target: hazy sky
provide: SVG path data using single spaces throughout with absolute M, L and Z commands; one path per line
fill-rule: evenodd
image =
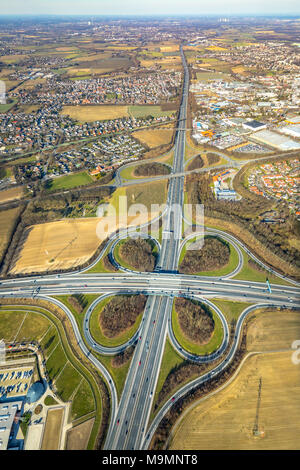
M 184 14 L 189 15 L 193 14 L 197 15 L 206 14 L 224 14 L 228 15 L 233 14 L 300 14 L 300 0 L 225 0 L 183 0 L 49 0 L 0 0 L 0 14 L 86 14 L 91 15 L 120 14 L 124 15 L 139 14 L 167 14 L 171 15 Z

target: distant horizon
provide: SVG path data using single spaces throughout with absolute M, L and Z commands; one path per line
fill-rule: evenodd
M 155 17 L 183 17 L 187 16 L 200 17 L 205 17 L 209 16 L 218 17 L 223 16 L 232 17 L 230 16 L 239 17 L 248 16 L 253 17 L 260 16 L 262 17 L 267 16 L 284 17 L 295 16 L 299 16 L 300 20 L 300 10 L 299 12 L 279 13 L 255 13 L 251 12 L 235 13 L 224 13 L 226 12 L 212 13 L 170 13 L 128 13 L 49 13 L 31 13 L 33 12 L 25 13 L 0 13 L 0 16 L 93 16 L 97 17 L 114 16 L 116 17 L 121 16 L 136 17 L 134 16 Z
M 151 13 L 145 14 L 139 13 L 133 14 L 118 13 L 96 14 L 89 14 L 75 13 L 71 14 L 65 13 L 23 13 L 19 14 L 13 13 L 0 14 L 0 18 L 5 17 L 19 17 L 65 17 L 70 18 L 74 17 L 103 18 L 111 17 L 118 18 L 134 18 L 138 17 L 149 18 L 205 18 L 209 17 L 222 18 L 245 18 L 243 17 L 252 18 L 287 18 L 300 19 L 300 12 L 283 14 L 281 13 L 261 13 L 257 14 L 251 13 L 236 13 L 226 14 L 221 12 L 217 14 L 212 13 L 202 14 L 149 14 Z
M 1 9 L 1 16 L 99 16 L 129 17 L 130 16 L 140 17 L 155 16 L 174 16 L 178 17 L 191 16 L 201 17 L 206 16 L 279 16 L 283 17 L 290 16 L 300 16 L 300 5 L 298 0 L 287 0 L 283 3 L 279 0 L 245 0 L 241 2 L 238 0 L 229 0 L 225 3 L 221 0 L 212 0 L 209 2 L 202 0 L 185 0 L 184 4 L 181 0 L 148 0 L 146 3 L 139 0 L 113 0 L 84 0 L 54 0 L 50 1 L 30 0 L 10 0 L 10 2 L 5 2 Z

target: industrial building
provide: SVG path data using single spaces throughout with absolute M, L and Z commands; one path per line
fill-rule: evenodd
M 282 151 L 287 151 L 295 149 L 300 149 L 300 143 L 297 142 L 288 137 L 273 131 L 265 130 L 261 130 L 250 135 L 251 139 L 252 139 L 261 143 Z
M 16 419 L 16 414 L 20 415 L 23 408 L 23 400 L 18 401 L 12 401 L 0 403 L 0 450 L 5 450 L 10 448 L 10 443 L 16 439 L 16 433 L 18 426 L 18 419 Z M 16 442 L 13 442 L 13 448 L 19 448 L 19 445 L 16 446 Z
M 215 192 L 217 200 L 236 200 L 237 198 L 237 196 L 235 190 L 225 189 L 216 189 Z
M 288 125 L 278 129 L 281 132 L 295 138 L 300 138 L 300 124 L 290 124 Z
M 266 128 L 266 124 L 260 122 L 256 120 L 250 120 L 252 121 L 247 121 L 242 124 L 242 126 L 247 130 L 251 130 L 249 131 L 255 132 Z

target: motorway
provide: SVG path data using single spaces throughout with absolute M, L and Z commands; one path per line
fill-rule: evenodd
M 146 306 L 147 316 L 141 334 L 141 340 L 137 344 L 120 401 L 119 410 L 116 420 L 111 426 L 105 444 L 105 449 L 140 449 L 145 436 L 159 373 L 167 332 L 168 314 L 172 309 L 172 298 L 164 296 L 155 295 L 149 296 Z M 176 270 L 180 243 L 182 234 L 182 213 L 184 176 L 178 176 L 170 179 L 167 201 L 167 207 L 163 222 L 163 238 L 156 269 L 159 271 L 172 272 Z M 182 94 L 182 100 L 178 119 L 179 127 L 176 132 L 173 171 L 175 173 L 183 172 L 183 168 L 185 149 L 185 131 L 189 82 L 189 76 L 188 69 L 182 49 L 181 50 L 182 59 L 184 68 L 184 78 Z
M 29 298 L 44 299 L 57 305 L 63 309 L 71 322 L 79 347 L 86 356 L 103 375 L 109 387 L 111 396 L 111 418 L 104 448 L 108 450 L 137 449 L 147 448 L 158 424 L 173 403 L 193 388 L 222 371 L 234 357 L 238 345 L 243 323 L 247 315 L 257 308 L 274 306 L 300 309 L 299 283 L 275 272 L 258 259 L 238 239 L 219 230 L 205 229 L 207 233 L 219 235 L 231 243 L 238 254 L 238 264 L 232 272 L 220 277 L 188 275 L 179 274 L 177 269 L 181 250 L 186 242 L 196 235 L 193 233 L 182 241 L 183 214 L 185 136 L 189 75 L 185 59 L 181 49 L 184 72 L 183 92 L 175 141 L 174 162 L 169 184 L 167 203 L 163 216 L 163 235 L 161 244 L 155 240 L 159 253 L 156 269 L 154 273 L 142 273 L 118 266 L 124 272 L 103 274 L 89 274 L 85 272 L 100 260 L 110 244 L 110 253 L 112 261 L 117 264 L 114 255 L 114 249 L 122 236 L 122 232 L 112 237 L 92 265 L 88 268 L 71 273 L 2 280 L 0 284 L 0 298 Z M 208 362 L 214 360 L 227 350 L 229 338 L 229 329 L 226 319 L 221 310 L 212 303 L 213 298 L 241 301 L 254 304 L 243 311 L 237 322 L 234 339 L 228 353 L 222 362 L 207 374 L 187 384 L 179 390 L 165 403 L 149 426 L 149 420 L 167 335 L 177 352 L 185 358 L 197 362 Z M 183 296 L 196 299 L 209 305 L 220 318 L 223 330 L 223 337 L 218 349 L 210 355 L 201 357 L 190 354 L 179 345 L 172 330 L 172 315 L 173 301 L 176 296 Z M 132 338 L 124 344 L 114 348 L 109 348 L 96 343 L 90 332 L 89 324 L 92 313 L 99 302 L 109 295 L 142 293 L 148 295 L 144 314 L 138 330 Z M 132 344 L 136 344 L 134 353 L 120 400 L 118 400 L 115 384 L 108 371 L 93 354 L 93 351 L 106 355 L 119 353 Z M 287 285 L 272 284 L 271 293 L 265 283 L 232 279 L 240 270 L 243 264 L 241 248 L 269 271 L 291 284 Z M 59 295 L 68 295 L 77 293 L 92 294 L 102 294 L 88 307 L 83 322 L 83 338 L 71 312 L 63 303 L 52 297 Z M 136 228 L 130 228 L 129 233 L 141 236 L 141 232 L 135 232 Z M 199 233 L 203 233 L 203 227 L 199 227 Z

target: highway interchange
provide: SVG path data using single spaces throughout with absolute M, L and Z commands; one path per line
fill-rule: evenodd
M 221 277 L 180 275 L 177 270 L 181 250 L 187 241 L 195 236 L 195 232 L 182 241 L 184 178 L 185 133 L 189 77 L 186 61 L 181 50 L 184 69 L 184 78 L 182 99 L 175 141 L 174 162 L 170 179 L 166 209 L 163 215 L 164 221 L 162 243 L 155 240 L 159 253 L 156 269 L 154 273 L 143 273 L 135 272 L 118 265 L 114 256 L 114 248 L 122 237 L 122 231 L 110 239 L 97 258 L 89 268 L 68 274 L 36 276 L 3 280 L 0 284 L 0 298 L 29 298 L 44 299 L 57 305 L 63 309 L 71 323 L 79 346 L 85 355 L 103 375 L 110 390 L 111 398 L 111 418 L 104 448 L 108 450 L 146 449 L 160 421 L 174 403 L 192 389 L 222 371 L 234 357 L 238 346 L 244 320 L 254 309 L 275 306 L 300 309 L 299 283 L 275 272 L 254 256 L 241 242 L 225 232 L 205 228 L 205 233 L 218 235 L 230 242 L 238 254 L 238 264 L 232 272 Z M 223 339 L 218 349 L 208 356 L 197 356 L 185 351 L 177 341 L 172 328 L 172 316 L 173 302 L 175 296 L 184 296 L 200 300 L 210 306 L 220 318 L 223 329 Z M 113 348 L 109 348 L 95 342 L 90 332 L 89 326 L 90 318 L 95 308 L 105 297 L 120 294 L 142 293 L 148 296 L 144 314 L 138 330 L 126 344 Z M 204 375 L 187 384 L 175 393 L 161 408 L 150 424 L 149 420 L 167 336 L 178 353 L 187 359 L 198 362 L 211 362 L 229 350 L 223 360 L 214 368 Z M 134 353 L 120 400 L 112 377 L 92 351 L 108 356 L 119 353 L 135 343 Z M 245 281 L 232 279 L 241 269 L 244 263 L 241 248 L 256 261 L 272 273 L 289 282 L 289 285 L 272 284 L 271 293 L 265 283 Z M 95 294 L 101 295 L 87 308 L 83 322 L 83 338 L 71 311 L 61 302 L 52 296 L 76 294 L 76 293 Z M 253 304 L 242 312 L 237 322 L 233 341 L 229 348 L 229 329 L 226 319 L 221 310 L 212 303 L 213 297 L 241 301 Z M 110 245 L 111 260 L 122 272 L 107 274 L 89 274 L 85 272 L 97 263 L 106 251 Z M 131 227 L 129 233 L 142 236 Z M 204 227 L 199 227 L 199 233 L 203 233 Z M 118 183 L 123 184 L 119 176 Z

